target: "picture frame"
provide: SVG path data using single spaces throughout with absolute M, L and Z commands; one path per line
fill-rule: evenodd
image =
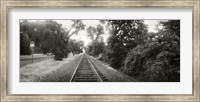
M 1 12 L 1 24 L 0 30 L 1 32 L 0 42 L 1 52 L 0 63 L 1 67 L 0 72 L 0 94 L 1 96 L 0 101 L 3 102 L 17 101 L 21 102 L 36 101 L 44 101 L 53 102 L 58 101 L 62 102 L 67 101 L 79 101 L 77 102 L 84 101 L 115 101 L 151 101 L 149 102 L 158 101 L 177 101 L 181 102 L 185 101 L 198 102 L 200 101 L 200 73 L 199 67 L 200 57 L 199 53 L 200 43 L 199 36 L 200 30 L 200 1 L 198 0 L 173 0 L 175 1 L 167 0 L 152 0 L 148 1 L 132 0 L 134 1 L 126 0 L 117 0 L 113 1 L 109 0 L 85 0 L 87 1 L 79 0 L 74 1 L 68 0 L 25 0 L 0 0 L 1 6 L 0 8 Z M 12 94 L 8 94 L 8 84 L 9 84 L 8 80 L 9 52 L 8 48 L 9 43 L 8 38 L 8 10 L 11 8 L 20 8 L 18 7 L 27 8 L 64 8 L 79 7 L 86 8 L 84 7 L 90 8 L 94 7 L 101 8 L 138 8 L 142 7 L 146 8 L 150 8 L 154 7 L 155 8 L 159 7 L 166 8 L 183 8 L 192 7 L 192 27 L 193 34 L 192 37 L 192 68 L 193 73 L 192 78 L 193 76 L 192 85 L 192 94 L 119 94 L 63 94 Z

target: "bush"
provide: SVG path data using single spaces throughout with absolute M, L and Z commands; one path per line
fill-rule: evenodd
M 134 77 L 136 77 L 141 81 L 165 81 L 180 81 L 180 53 L 178 50 L 180 49 L 177 44 L 172 41 L 171 43 L 167 42 L 157 43 L 157 42 L 141 45 L 139 45 L 135 48 L 130 51 L 127 55 L 126 59 L 124 60 L 124 64 L 125 66 L 123 70 L 128 74 Z
M 98 57 L 103 53 L 105 49 L 105 45 L 104 42 L 94 41 L 92 41 L 92 42 L 88 47 L 87 53 L 92 56 L 97 57 Z

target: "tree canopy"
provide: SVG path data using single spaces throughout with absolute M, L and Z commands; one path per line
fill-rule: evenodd
M 77 51 L 77 47 L 75 51 L 75 49 L 69 46 L 69 38 L 74 34 L 78 34 L 76 33 L 84 29 L 85 25 L 83 24 L 81 20 L 74 20 L 71 28 L 68 30 L 62 27 L 63 26 L 55 21 L 50 20 L 31 22 L 26 21 L 28 20 L 24 20 L 20 22 L 20 54 L 22 55 L 26 54 L 30 54 L 30 48 L 29 50 L 30 41 L 34 41 L 36 46 L 35 48 L 38 52 L 42 52 L 44 54 L 49 53 L 53 53 L 55 56 L 55 60 L 62 60 L 63 57 L 67 57 L 67 56 L 70 51 L 72 52 Z M 73 43 L 75 45 L 79 43 Z M 81 45 L 76 45 L 79 46 L 80 46 Z M 79 48 L 80 51 L 80 47 Z
M 104 52 L 105 46 L 105 41 L 104 43 L 102 35 L 104 34 L 104 29 L 102 25 L 99 24 L 95 27 L 89 26 L 87 29 L 88 37 L 92 40 L 90 44 L 88 46 L 87 53 L 89 53 L 91 55 L 96 57 L 97 56 L 98 56 Z
M 147 33 L 147 29 L 146 25 L 144 25 L 143 21 L 139 20 L 110 20 L 108 24 L 111 25 L 111 33 L 112 33 L 110 37 L 108 38 L 108 42 L 107 51 L 105 55 L 107 59 L 104 60 L 109 60 L 111 66 L 115 68 L 120 68 L 122 65 L 123 67 L 123 59 L 125 59 L 126 55 L 131 49 L 135 47 L 139 44 L 143 43 L 144 41 L 143 39 Z
M 143 20 L 110 20 L 101 22 L 103 23 L 107 22 L 107 27 L 110 31 L 110 35 L 107 41 L 107 44 L 103 45 L 102 50 L 99 49 L 102 45 L 98 45 L 96 40 L 89 46 L 91 47 L 89 52 L 93 52 L 89 54 L 95 56 L 99 54 L 103 55 L 99 59 L 107 63 L 114 68 L 120 70 L 124 73 L 133 77 L 140 81 L 160 82 L 167 81 L 165 82 L 176 81 L 180 81 L 180 20 L 170 20 L 160 21 L 159 26 L 163 27 L 157 31 L 159 32 L 148 32 L 148 29 Z M 96 31 L 95 28 L 88 28 L 92 30 L 88 30 L 89 35 Z M 103 51 L 98 53 L 94 52 L 95 50 L 90 50 L 94 47 L 97 51 Z M 94 35 L 90 37 L 94 39 Z

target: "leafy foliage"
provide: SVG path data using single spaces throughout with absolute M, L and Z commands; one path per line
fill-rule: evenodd
M 69 44 L 68 45 L 70 48 L 72 53 L 75 54 L 82 53 L 82 47 L 84 46 L 84 42 L 83 41 L 69 40 Z
M 144 38 L 147 32 L 147 28 L 146 25 L 144 25 L 143 21 L 139 20 L 112 20 L 108 22 L 112 29 L 111 31 L 110 31 L 112 35 L 109 37 L 108 42 L 107 49 L 103 59 L 104 60 L 108 61 L 111 66 L 115 68 L 119 68 L 123 66 L 123 61 L 126 57 L 126 55 L 131 49 L 135 47 L 139 44 L 140 44 L 144 43 L 143 36 Z
M 124 69 L 125 72 L 130 75 L 136 77 L 141 81 L 180 81 L 180 25 L 180 21 L 173 21 L 175 20 L 171 21 L 161 22 L 164 28 L 157 33 L 152 39 L 143 44 L 141 44 L 134 48 L 127 54 L 127 58 L 124 61 L 125 66 Z
M 101 41 L 100 42 L 95 40 L 91 42 L 89 46 L 88 44 L 88 49 L 87 53 L 95 57 L 97 57 L 104 52 L 105 48 L 105 43 Z
M 71 48 L 68 43 L 69 43 L 69 37 L 73 35 L 73 34 L 77 34 L 77 32 L 84 29 L 84 24 L 79 20 L 75 20 L 73 25 L 72 26 L 75 30 L 71 33 L 72 28 L 69 30 L 64 29 L 61 24 L 60 24 L 55 21 L 47 20 L 43 21 L 29 22 L 26 20 L 20 22 L 20 54 L 22 55 L 26 54 L 30 54 L 29 47 L 30 41 L 34 41 L 35 43 L 36 48 L 34 49 L 38 49 L 38 51 L 43 53 L 44 54 L 48 53 L 52 53 L 55 55 L 54 59 L 57 60 L 62 60 L 63 57 L 67 57 L 68 53 L 75 49 L 69 49 Z M 75 45 L 78 43 L 72 43 Z
M 89 36 L 92 41 L 88 46 L 87 53 L 91 55 L 96 57 L 103 53 L 105 49 L 105 42 L 104 44 L 102 35 L 104 34 L 104 27 L 103 29 L 102 25 L 98 24 L 100 25 L 98 25 L 95 27 L 90 26 L 87 28 L 88 38 Z
M 149 82 L 171 82 L 176 81 L 174 82 L 180 81 L 180 20 L 175 20 L 161 21 L 159 26 L 163 27 L 156 32 L 158 33 L 147 32 L 147 28 L 142 20 L 112 20 L 108 21 L 108 25 L 111 29 L 110 30 L 111 35 L 109 38 L 103 54 L 101 60 L 109 64 L 114 68 L 118 69 L 127 74 L 141 81 Z

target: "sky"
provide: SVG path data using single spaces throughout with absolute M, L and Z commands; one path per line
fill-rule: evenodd
M 91 39 L 86 35 L 88 35 L 86 31 L 86 30 L 83 30 L 81 31 L 77 33 L 79 34 L 71 36 L 71 39 L 74 39 L 78 41 L 80 40 L 84 41 L 84 45 L 87 46 L 91 41 Z M 158 26 L 159 20 L 144 20 L 144 24 L 146 24 L 148 28 L 148 32 L 157 32 L 156 27 L 157 24 Z M 85 25 L 86 25 L 86 29 L 87 29 L 87 27 L 91 26 L 95 27 L 99 24 L 101 24 L 99 20 L 82 20 Z M 61 24 L 62 24 L 63 28 L 65 28 L 70 29 L 72 24 L 74 23 L 70 20 L 53 20 L 55 21 Z M 105 43 L 106 41 L 109 36 L 108 29 L 107 31 L 104 25 L 103 28 L 104 26 L 104 32 L 106 34 L 103 34 L 103 37 Z M 33 22 L 37 20 L 29 20 Z

